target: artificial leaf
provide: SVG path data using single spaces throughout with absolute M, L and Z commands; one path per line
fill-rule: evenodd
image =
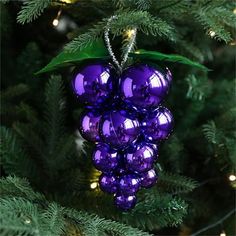
M 208 68 L 201 64 L 197 62 L 195 62 L 183 56 L 175 54 L 165 54 L 155 51 L 148 51 L 141 49 L 133 53 L 130 53 L 129 56 L 135 58 L 143 60 L 160 61 L 164 61 L 175 62 L 188 65 L 194 67 L 196 67 L 203 70 L 209 70 Z
M 75 65 L 85 60 L 94 59 L 108 59 L 109 55 L 107 50 L 102 40 L 100 39 L 95 41 L 91 44 L 90 45 L 80 49 L 73 52 L 70 52 L 64 49 L 61 53 L 51 60 L 48 65 L 47 65 L 39 71 L 34 74 L 38 75 L 46 72 L 50 72 L 56 70 L 60 68 L 66 67 L 71 65 Z

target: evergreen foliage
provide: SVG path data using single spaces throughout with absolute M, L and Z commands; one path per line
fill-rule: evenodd
M 175 234 L 186 235 L 182 230 L 186 225 L 193 232 L 216 220 L 233 207 L 235 183 L 227 183 L 228 176 L 236 171 L 236 144 L 235 121 L 236 117 L 235 96 L 235 80 L 231 72 L 234 68 L 234 52 L 233 47 L 235 35 L 235 2 L 230 0 L 201 0 L 197 1 L 181 0 L 132 0 L 72 0 L 70 4 L 60 0 L 26 0 L 22 2 L 3 0 L 10 3 L 1 6 L 3 20 L 1 24 L 3 83 L 1 94 L 1 111 L 2 124 L 0 130 L 1 137 L 0 148 L 2 175 L 0 182 L 0 235 L 37 235 L 41 236 L 90 235 L 123 235 L 127 236 L 162 235 L 160 229 L 176 226 Z M 159 175 L 159 180 L 155 188 L 139 191 L 137 207 L 129 212 L 120 212 L 115 208 L 111 197 L 101 192 L 99 188 L 91 189 L 90 184 L 98 181 L 99 172 L 94 169 L 91 162 L 92 145 L 86 142 L 77 134 L 78 116 L 81 112 L 81 107 L 71 96 L 68 80 L 70 80 L 71 68 L 61 70 L 62 76 L 52 75 L 50 79 L 39 77 L 33 75 L 56 54 L 55 49 L 60 49 L 67 43 L 65 49 L 70 53 L 89 45 L 97 39 L 102 37 L 109 18 L 114 15 L 118 18 L 110 23 L 111 34 L 113 38 L 112 43 L 116 54 L 120 47 L 123 54 L 127 48 L 128 40 L 125 35 L 126 30 L 137 28 L 138 34 L 135 48 L 172 54 L 177 53 L 204 64 L 212 70 L 208 72 L 186 67 L 179 64 L 164 62 L 163 66 L 168 66 L 173 73 L 173 84 L 170 95 L 165 105 L 172 110 L 175 118 L 175 128 L 173 134 L 160 150 L 159 162 L 155 167 Z M 61 40 L 59 34 L 52 35 L 47 23 L 52 20 L 50 14 L 61 8 L 64 15 L 68 15 L 80 26 Z M 13 38 L 21 37 L 21 31 L 33 33 L 13 54 L 14 45 Z M 8 6 L 20 10 L 17 17 L 18 22 L 25 25 L 18 29 L 8 11 Z M 207 230 L 206 235 L 219 235 L 218 229 Z M 31 22 L 38 17 L 37 27 L 25 24 Z M 234 229 L 229 227 L 226 234 L 235 235 Z M 50 33 L 48 35 L 38 31 L 46 28 Z M 18 31 L 17 37 L 11 33 L 15 27 Z M 231 225 L 234 220 L 233 215 L 229 220 Z M 36 42 L 29 42 L 33 36 Z M 123 44 L 119 43 L 120 38 Z

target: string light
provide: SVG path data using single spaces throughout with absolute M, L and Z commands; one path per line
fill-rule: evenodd
M 52 23 L 54 27 L 57 27 L 59 23 L 59 19 L 61 15 L 62 10 L 60 9 L 57 14 L 56 18 L 54 19 Z
M 220 236 L 226 236 L 225 230 L 224 232 L 223 230 L 220 234 Z
M 125 34 L 128 38 L 130 38 L 135 34 L 135 30 L 133 29 L 129 29 L 131 30 L 127 30 Z
M 232 175 L 229 175 L 229 181 L 233 182 L 234 181 L 236 180 L 236 176 L 234 174 L 230 174 Z
M 216 32 L 215 32 L 211 30 L 210 29 L 209 34 L 212 38 L 213 37 L 216 35 Z
M 236 40 L 235 40 L 231 42 L 230 43 L 231 46 L 235 46 L 236 44 Z
M 236 7 L 233 11 L 234 14 L 236 14 Z
M 29 219 L 27 219 L 23 222 L 26 224 L 30 224 L 31 222 L 31 220 Z
M 94 182 L 90 184 L 90 188 L 92 189 L 96 189 L 98 185 L 98 183 L 96 182 Z
M 73 0 L 61 0 L 61 2 L 69 4 L 73 2 Z

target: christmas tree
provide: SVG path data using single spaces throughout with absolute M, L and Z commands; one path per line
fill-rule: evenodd
M 235 196 L 236 180 L 235 73 L 235 49 L 236 5 L 233 0 L 71 0 L 29 0 L 19 1 L 1 0 L 1 75 L 2 79 L 1 96 L 1 164 L 0 229 L 1 235 L 37 235 L 42 236 L 71 235 L 183 235 L 235 235 Z M 94 166 L 91 159 L 95 144 L 86 141 L 78 130 L 78 124 L 84 105 L 73 95 L 71 84 L 76 66 L 86 65 L 95 60 L 110 62 L 119 74 L 134 63 L 145 60 L 163 68 L 168 67 L 173 75 L 172 84 L 169 95 L 161 103 L 170 109 L 175 120 L 172 136 L 158 147 L 159 156 L 154 168 L 158 175 L 158 181 L 151 189 L 140 189 L 137 195 L 138 201 L 133 210 L 123 211 L 114 206 L 113 196 L 102 192 L 99 185 L 100 172 Z M 111 106 L 106 101 L 103 106 Z

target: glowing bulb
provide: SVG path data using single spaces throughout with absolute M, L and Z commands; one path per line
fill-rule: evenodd
M 127 30 L 126 33 L 127 37 L 130 38 L 135 34 L 135 30 L 133 29 L 129 30 Z
M 54 27 L 55 25 L 55 27 L 58 26 L 59 22 L 59 20 L 58 19 L 54 19 L 52 23 Z
M 98 184 L 97 182 L 94 182 L 90 184 L 90 188 L 93 189 L 97 188 Z
M 220 236 L 226 236 L 225 230 L 224 232 L 223 230 L 220 234 Z
M 31 223 L 30 219 L 26 219 L 24 223 L 26 224 L 30 224 Z
M 236 7 L 233 11 L 234 14 L 236 14 Z
M 230 174 L 232 175 L 229 175 L 229 180 L 232 182 L 236 180 L 236 176 L 234 174 Z
M 231 42 L 230 43 L 231 46 L 235 46 L 236 44 L 236 40 Z
M 72 3 L 72 0 L 62 0 L 63 3 L 68 3 L 68 4 Z
M 211 30 L 210 29 L 209 34 L 212 38 L 213 37 L 217 34 L 213 31 Z

